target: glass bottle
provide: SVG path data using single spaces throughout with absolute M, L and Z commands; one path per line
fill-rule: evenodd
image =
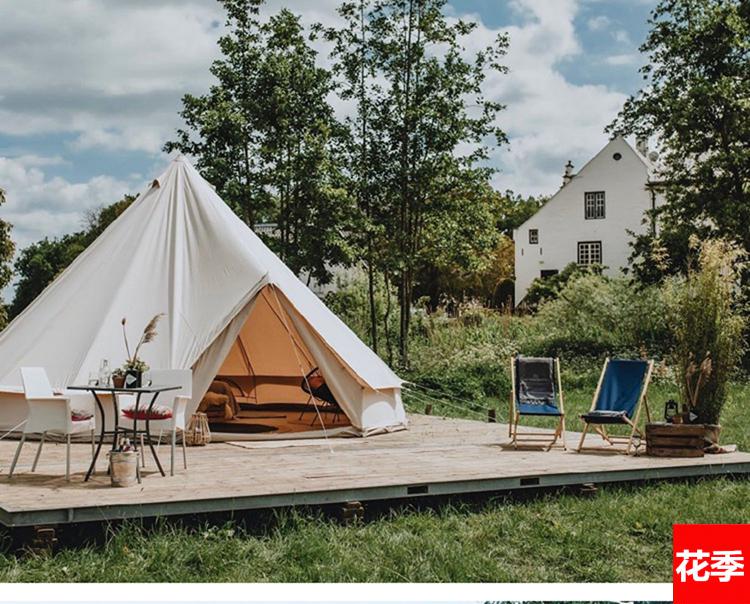
M 99 385 L 105 387 L 109 385 L 111 376 L 111 372 L 109 366 L 108 360 L 104 358 L 101 362 L 99 372 Z

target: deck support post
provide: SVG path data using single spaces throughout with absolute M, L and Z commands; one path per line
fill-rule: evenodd
M 595 483 L 585 483 L 580 485 L 579 492 L 580 495 L 586 497 L 593 497 L 598 493 L 598 489 Z
M 32 527 L 32 531 L 30 541 L 28 544 L 28 549 L 35 553 L 42 553 L 52 551 L 58 542 L 55 525 L 38 525 Z
M 345 503 L 339 508 L 338 513 L 339 518 L 343 524 L 347 525 L 356 523 L 364 519 L 364 507 L 362 503 L 358 501 L 350 501 Z

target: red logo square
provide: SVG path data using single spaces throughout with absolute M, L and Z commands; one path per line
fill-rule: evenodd
M 673 596 L 675 604 L 706 604 L 715 602 L 750 603 L 750 569 L 746 568 L 747 558 L 750 553 L 750 525 L 673 525 Z

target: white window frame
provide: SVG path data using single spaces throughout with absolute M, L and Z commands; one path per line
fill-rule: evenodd
M 602 265 L 603 263 L 603 256 L 602 241 L 582 241 L 577 243 L 577 263 L 579 266 Z
M 528 236 L 530 246 L 531 245 L 538 245 L 539 241 L 539 230 L 537 229 L 529 229 Z
M 585 220 L 602 219 L 606 218 L 606 195 L 605 191 L 591 191 L 584 193 L 584 216 Z

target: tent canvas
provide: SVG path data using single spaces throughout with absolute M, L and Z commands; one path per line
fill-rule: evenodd
M 406 427 L 406 417 L 401 401 L 401 379 L 310 291 L 225 203 L 184 157 L 177 157 L 154 183 L 0 334 L 0 426 L 9 429 L 23 419 L 25 408 L 21 395 L 20 366 L 44 366 L 55 388 L 85 382 L 104 357 L 115 367 L 125 361 L 120 319 L 127 317 L 131 340 L 156 313 L 165 313 L 157 339 L 143 348 L 141 357 L 153 368 L 193 369 L 193 398 L 191 412 L 196 409 L 215 376 L 223 370 L 255 379 L 259 385 L 257 395 L 274 398 L 282 390 L 301 399 L 305 397 L 290 386 L 312 366 L 318 366 L 352 426 L 347 431 L 362 435 Z

